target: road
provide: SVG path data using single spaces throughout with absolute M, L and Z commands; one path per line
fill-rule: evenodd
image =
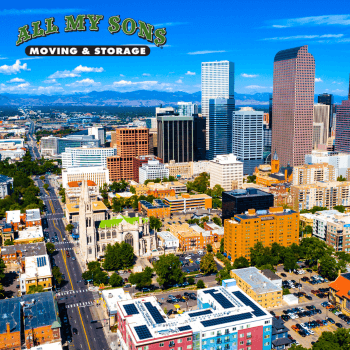
M 60 311 L 60 315 L 63 322 L 64 315 L 67 315 L 69 324 L 67 326 L 62 322 L 62 333 L 63 343 L 67 342 L 67 337 L 72 336 L 72 343 L 68 345 L 68 349 L 81 350 L 105 350 L 109 349 L 103 330 L 103 326 L 101 322 L 91 323 L 92 320 L 96 320 L 96 313 L 93 309 L 97 307 L 94 303 L 98 296 L 89 291 L 83 281 L 81 276 L 82 272 L 78 261 L 71 258 L 76 258 L 72 243 L 65 241 L 66 236 L 64 224 L 62 220 L 63 216 L 63 212 L 58 199 L 52 186 L 47 180 L 41 181 L 38 176 L 35 180 L 40 190 L 44 202 L 47 208 L 47 223 L 50 240 L 57 234 L 58 242 L 55 243 L 56 250 L 53 255 L 56 264 L 65 276 L 65 281 L 62 285 L 61 289 L 57 294 L 57 299 Z M 49 184 L 48 193 L 44 190 L 43 186 L 45 182 Z M 72 334 L 73 327 L 77 329 L 78 334 Z M 70 258 L 67 257 L 66 251 L 70 252 Z M 37 152 L 35 145 L 33 153 Z

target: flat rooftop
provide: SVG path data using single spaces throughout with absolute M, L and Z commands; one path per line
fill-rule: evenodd
M 25 259 L 25 273 L 24 273 L 20 275 L 20 279 L 26 279 L 24 280 L 30 279 L 34 279 L 42 277 L 52 276 L 52 274 L 48 255 L 46 254 L 44 255 L 35 256 L 27 257 Z
M 122 223 L 134 225 L 138 222 L 140 222 L 140 218 L 141 219 L 143 223 L 148 222 L 148 218 L 135 217 L 131 217 L 125 216 L 119 214 L 117 217 L 107 220 L 102 220 L 100 223 L 99 228 L 110 228 L 114 226 L 118 226 Z
M 107 210 L 107 208 L 103 202 L 101 201 L 92 201 L 92 210 L 94 211 Z M 70 204 L 66 204 L 66 207 L 69 213 L 71 214 L 75 213 L 79 213 L 79 204 L 71 203 Z
M 38 209 L 28 209 L 30 210 L 26 210 L 26 221 L 39 221 L 41 219 L 40 210 Z
M 9 223 L 19 223 L 20 221 L 20 217 L 21 213 L 20 210 L 16 210 L 12 211 L 7 211 L 6 214 L 6 222 Z
M 252 188 L 240 189 L 222 192 L 233 197 L 242 197 L 261 196 L 271 196 L 271 194 L 269 193 L 256 188 L 250 187 Z
M 1 247 L 1 255 L 5 255 L 14 254 L 17 252 L 22 252 L 22 257 L 26 257 L 44 255 L 46 254 L 46 246 L 44 242 L 43 242 L 38 243 L 22 244 L 17 245 L 7 246 Z
M 18 299 L 19 298 L 13 298 L 9 299 L 6 299 L 0 300 L 0 334 L 2 334 L 6 333 L 6 324 L 10 322 L 10 329 L 11 333 L 20 331 L 21 324 L 20 309 L 20 305 Z
M 20 243 L 21 240 L 36 239 L 44 238 L 43 237 L 43 231 L 42 226 L 31 226 L 33 227 L 28 227 L 20 231 L 18 231 L 18 238 L 17 238 L 14 240 L 16 244 Z

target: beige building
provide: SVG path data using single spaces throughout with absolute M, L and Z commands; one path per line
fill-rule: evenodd
M 79 200 L 81 193 L 81 189 L 82 181 L 71 181 L 73 182 L 68 182 L 67 186 L 65 190 L 66 204 L 79 204 Z M 99 188 L 96 184 L 96 183 L 90 180 L 87 180 L 87 184 L 89 192 L 90 198 L 92 198 L 92 200 L 97 201 L 99 193 Z
M 350 182 L 348 181 L 340 182 L 334 181 L 332 182 L 317 182 L 313 184 L 309 185 L 300 185 L 291 187 L 291 193 L 293 197 L 293 210 L 311 209 L 315 206 L 326 207 L 331 210 L 335 206 L 342 205 L 346 207 L 350 206 Z
M 321 163 L 317 164 L 308 164 L 300 166 L 295 166 L 293 169 L 293 181 L 292 183 L 294 186 L 298 185 L 302 185 L 313 184 L 319 181 L 323 181 L 328 182 L 337 180 L 338 170 L 334 166 L 327 163 Z
M 104 167 L 97 166 L 95 167 L 82 167 L 63 169 L 62 172 L 62 184 L 63 188 L 67 188 L 68 183 L 75 181 L 81 182 L 83 180 L 90 180 L 96 183 L 100 187 L 105 183 L 110 184 L 109 175 L 109 170 Z
M 317 149 L 319 144 L 326 145 L 329 134 L 329 110 L 330 106 L 324 104 L 318 103 L 314 104 L 313 127 L 313 149 Z
M 195 177 L 199 175 L 204 172 L 205 172 L 209 173 L 210 165 L 210 161 L 206 161 L 190 162 L 177 163 L 173 160 L 166 164 L 166 166 L 169 170 L 169 176 L 172 176 L 176 177 L 180 175 L 181 177 L 188 178 Z
M 217 184 L 221 186 L 225 191 L 229 191 L 237 187 L 242 189 L 243 179 L 243 163 L 237 160 L 236 156 L 232 154 L 226 155 L 219 155 L 214 159 L 210 161 L 210 171 L 209 169 L 210 176 L 210 187 L 212 188 Z

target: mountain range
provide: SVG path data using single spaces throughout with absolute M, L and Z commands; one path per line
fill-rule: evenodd
M 17 94 L 0 94 L 0 106 L 51 106 L 63 106 L 67 105 L 74 106 L 115 106 L 152 107 L 161 105 L 176 105 L 178 101 L 191 102 L 200 104 L 201 98 L 201 92 L 189 93 L 179 91 L 177 92 L 169 92 L 142 90 L 127 92 L 105 91 L 94 91 L 87 93 L 79 93 L 63 95 L 39 95 Z M 264 92 L 263 93 L 245 94 L 235 93 L 235 97 L 236 105 L 268 105 L 270 93 Z M 341 96 L 334 96 L 335 103 L 340 103 L 347 97 Z M 317 101 L 317 95 L 315 95 L 315 101 Z

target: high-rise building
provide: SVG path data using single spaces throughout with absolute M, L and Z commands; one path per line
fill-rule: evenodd
M 133 180 L 137 182 L 139 182 L 139 170 L 142 165 L 143 164 L 148 163 L 149 160 L 157 160 L 161 163 L 163 163 L 162 159 L 155 156 L 151 154 L 152 155 L 147 155 L 137 156 L 133 158 Z
M 277 53 L 274 60 L 273 97 L 272 141 L 272 153 L 277 151 L 282 166 L 286 166 L 289 162 L 291 166 L 300 165 L 304 163 L 305 154 L 311 153 L 312 149 L 313 117 L 314 92 L 315 74 L 315 64 L 314 57 L 308 51 L 307 45 L 300 47 L 284 50 Z
M 269 129 L 272 129 L 273 112 L 273 94 L 270 94 L 269 97 L 269 122 L 268 126 L 269 124 Z
M 335 152 L 341 152 L 350 153 L 350 100 L 343 100 L 341 105 L 336 106 L 336 122 L 335 143 Z
M 326 145 L 328 140 L 329 132 L 329 109 L 330 109 L 329 105 L 318 103 L 314 105 L 313 128 L 313 149 L 317 149 L 319 144 Z
M 100 141 L 100 146 L 104 146 L 106 141 L 106 131 L 104 127 L 102 126 L 93 126 L 88 128 L 88 135 L 93 135 L 95 138 L 96 139 Z
M 199 115 L 195 115 L 193 116 L 194 120 L 194 132 L 193 130 L 194 136 L 194 160 L 196 161 L 205 160 L 206 158 L 206 118 L 202 117 L 197 116 Z
M 193 148 L 194 144 L 193 133 L 193 124 L 194 116 L 180 116 L 177 114 L 167 113 L 165 114 L 158 114 L 157 117 L 158 128 L 157 133 L 157 152 L 159 157 L 163 159 L 164 163 L 169 163 L 172 159 L 176 162 L 186 162 L 193 161 L 194 157 L 194 152 Z
M 107 168 L 109 169 L 111 181 L 119 181 L 122 179 L 129 180 L 133 179 L 133 158 L 137 156 L 149 154 L 149 129 L 141 127 L 136 128 L 132 127 L 126 127 L 122 128 L 117 128 L 115 136 L 115 146 L 117 149 L 117 156 L 112 156 L 107 158 Z
M 328 120 L 329 130 L 328 129 L 329 135 L 330 135 L 333 124 L 333 113 L 335 112 L 334 109 L 334 97 L 332 94 L 324 93 L 319 95 L 318 96 L 318 103 L 320 104 L 328 105 L 329 107 L 329 122 Z
M 263 119 L 264 111 L 256 111 L 250 107 L 240 107 L 242 108 L 238 111 L 233 112 L 232 142 L 232 152 L 237 158 L 239 160 L 243 162 L 243 174 L 251 175 L 260 164 L 263 164 Z
M 198 105 L 191 102 L 178 102 L 177 105 L 178 106 L 177 111 L 180 117 L 181 116 L 193 116 L 194 114 L 198 114 Z
M 172 115 L 176 112 L 175 111 L 174 107 L 156 107 L 156 119 L 159 114 L 168 114 Z
M 225 99 L 234 99 L 234 63 L 227 61 L 217 61 L 213 62 L 202 62 L 201 67 L 201 91 L 202 95 L 201 104 L 201 110 L 202 116 L 206 118 L 206 148 L 208 151 L 209 147 L 209 100 L 218 98 Z
M 332 181 L 336 181 L 338 174 L 338 169 L 333 166 L 326 163 L 321 163 L 317 164 L 308 164 L 300 166 L 293 167 L 293 184 L 294 186 L 298 185 L 311 184 L 321 181 L 328 182 Z
M 158 160 L 150 160 L 146 163 L 142 164 L 142 165 L 139 169 L 139 181 L 142 185 L 147 180 L 151 180 L 167 178 L 169 177 L 169 169 L 163 164 Z
M 110 177 L 108 168 L 97 166 L 93 167 L 80 167 L 64 169 L 62 171 L 62 184 L 63 188 L 66 188 L 69 182 L 77 181 L 79 182 L 85 180 L 90 180 L 96 183 L 100 188 L 104 183 L 109 184 Z
M 232 114 L 235 108 L 235 103 L 233 99 L 209 99 L 209 148 L 207 151 L 207 159 L 212 160 L 218 155 L 223 155 L 232 153 Z

